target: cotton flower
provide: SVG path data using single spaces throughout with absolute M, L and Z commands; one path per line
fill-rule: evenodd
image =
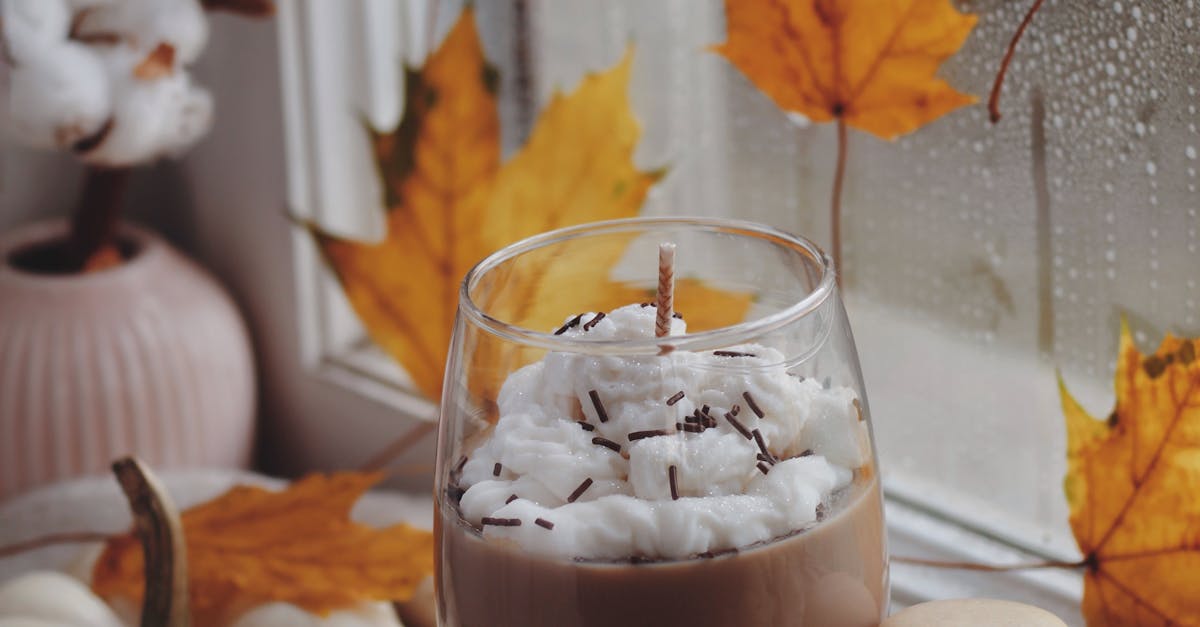
M 100 131 L 110 117 L 112 110 L 112 98 L 106 72 L 98 56 L 86 46 L 75 42 L 65 42 L 59 45 L 46 47 L 41 54 L 32 56 L 15 66 L 10 75 L 10 82 L 7 126 L 16 138 L 34 147 L 46 149 L 69 149 Z
M 213 102 L 208 92 L 193 82 L 185 67 L 199 56 L 208 39 L 208 26 L 199 0 L 6 0 L 2 6 L 4 46 L 12 66 L 5 127 L 18 139 L 36 147 L 74 151 L 86 163 L 114 167 L 129 166 L 180 153 L 204 135 L 211 125 Z

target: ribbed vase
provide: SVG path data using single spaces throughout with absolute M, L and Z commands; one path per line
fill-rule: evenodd
M 64 235 L 67 225 L 57 222 L 30 225 L 0 237 L 0 396 L 0 500 L 40 485 L 76 476 L 107 471 L 110 460 L 132 452 L 156 468 L 207 466 L 247 467 L 252 451 L 256 389 L 251 349 L 245 325 L 229 296 L 208 274 L 157 236 L 135 227 L 123 228 L 123 236 L 138 252 L 121 266 L 85 275 L 46 275 L 17 270 L 8 262 L 13 252 Z

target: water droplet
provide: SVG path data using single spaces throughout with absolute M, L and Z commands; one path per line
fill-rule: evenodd
M 1155 176 L 1157 172 L 1157 167 L 1155 161 L 1148 161 L 1146 164 L 1146 170 L 1147 174 L 1151 176 Z
M 1197 159 L 1197 151 L 1195 147 L 1190 145 L 1185 148 L 1185 154 L 1189 160 L 1193 160 Z

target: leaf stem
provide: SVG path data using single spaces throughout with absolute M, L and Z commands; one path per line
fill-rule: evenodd
M 190 626 L 186 544 L 179 512 L 163 486 L 151 471 L 135 457 L 125 457 L 113 462 L 112 469 L 128 501 L 133 515 L 136 533 L 143 545 L 145 590 L 140 623 L 143 627 L 186 627 Z
M 69 532 L 49 534 L 7 545 L 0 546 L 0 559 L 11 557 L 23 553 L 43 548 L 57 545 L 106 541 L 116 536 L 116 534 L 92 531 L 83 531 L 79 532 Z
M 389 466 L 392 462 L 431 432 L 437 428 L 437 422 L 432 422 L 423 421 L 406 431 L 397 438 L 388 444 L 365 463 L 358 468 L 362 471 L 369 472 L 380 471 Z
M 1036 14 L 1043 4 L 1045 0 L 1035 0 L 1011 39 L 1006 52 L 996 76 L 989 98 L 988 105 L 990 120 L 994 125 L 1002 118 L 999 108 L 999 99 L 1004 81 L 1017 45 Z
M 837 136 L 838 142 L 836 166 L 831 201 L 831 224 L 833 257 L 839 289 L 842 284 L 842 252 L 841 229 L 841 202 L 843 185 L 845 174 L 848 145 L 847 128 L 843 117 L 839 116 L 837 120 Z
M 1066 561 L 1049 561 L 1007 565 L 995 565 L 972 562 L 959 562 L 934 560 L 901 556 L 890 556 L 890 562 L 938 568 L 968 570 L 986 572 L 1001 572 L 1031 569 L 1058 568 L 1068 569 L 1084 567 L 1087 561 L 1083 560 L 1070 562 Z

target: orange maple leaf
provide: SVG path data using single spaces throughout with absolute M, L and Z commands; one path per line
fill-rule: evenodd
M 783 110 L 801 114 L 815 122 L 837 121 L 839 150 L 832 197 L 833 255 L 836 265 L 841 265 L 840 198 L 844 175 L 848 125 L 888 140 L 908 133 L 954 109 L 975 102 L 975 97 L 961 93 L 934 75 L 941 64 L 959 49 L 977 22 L 975 16 L 958 13 L 949 0 L 726 0 L 727 41 L 715 47 Z
M 725 0 L 729 40 L 716 48 L 784 110 L 797 112 L 818 123 L 840 118 L 851 126 L 887 139 L 910 132 L 954 109 L 975 102 L 975 97 L 959 92 L 934 75 L 939 65 L 959 49 L 976 23 L 976 16 L 960 14 L 948 0 Z
M 641 132 L 627 96 L 632 65 L 632 50 L 611 69 L 586 76 L 571 94 L 555 94 L 540 115 L 526 145 L 501 166 L 495 70 L 486 63 L 472 11 L 469 7 L 421 70 L 407 72 L 405 114 L 397 130 L 372 133 L 372 142 L 385 192 L 387 232 L 383 242 L 367 243 L 345 240 L 313 229 L 317 242 L 372 338 L 406 369 L 418 389 L 431 398 L 439 398 L 460 283 L 467 271 L 484 256 L 513 242 L 544 231 L 585 222 L 636 216 L 660 172 L 641 172 L 632 161 Z M 556 294 L 536 291 L 554 283 L 538 276 L 521 277 L 505 287 L 504 321 L 546 331 L 557 327 L 570 311 L 557 311 L 551 304 Z M 614 244 L 598 254 L 586 268 L 576 268 L 572 289 L 585 284 L 599 307 L 645 300 L 644 293 L 610 280 L 606 259 L 617 259 L 625 249 Z M 741 321 L 750 303 L 749 295 L 704 290 L 695 296 L 725 296 L 728 308 L 696 313 L 712 319 L 694 321 L 700 329 Z M 498 352 L 487 366 L 492 370 L 480 391 L 486 398 L 508 368 L 526 357 Z M 551 316 L 531 317 L 525 309 L 531 302 L 540 302 L 539 311 Z
M 1068 434 L 1068 471 L 1064 484 L 1070 510 L 1070 523 L 1086 565 L 1083 613 L 1089 625 L 1200 625 L 1200 453 L 1200 341 L 1167 336 L 1153 355 L 1146 357 L 1136 349 L 1127 326 L 1123 322 L 1115 383 L 1116 407 L 1107 420 L 1097 420 L 1088 415 L 1059 381 Z
M 433 568 L 433 539 L 431 533 L 402 525 L 377 529 L 351 521 L 349 515 L 354 502 L 382 476 L 365 473 L 341 473 L 328 476 L 311 474 L 278 493 L 255 487 L 237 486 L 221 496 L 181 514 L 186 543 L 191 608 L 196 625 L 222 624 L 251 606 L 281 600 L 320 614 L 368 600 L 405 600 Z M 109 540 L 93 572 L 93 588 L 99 596 L 125 598 L 140 602 L 144 591 L 143 556 L 139 540 L 131 533 Z

